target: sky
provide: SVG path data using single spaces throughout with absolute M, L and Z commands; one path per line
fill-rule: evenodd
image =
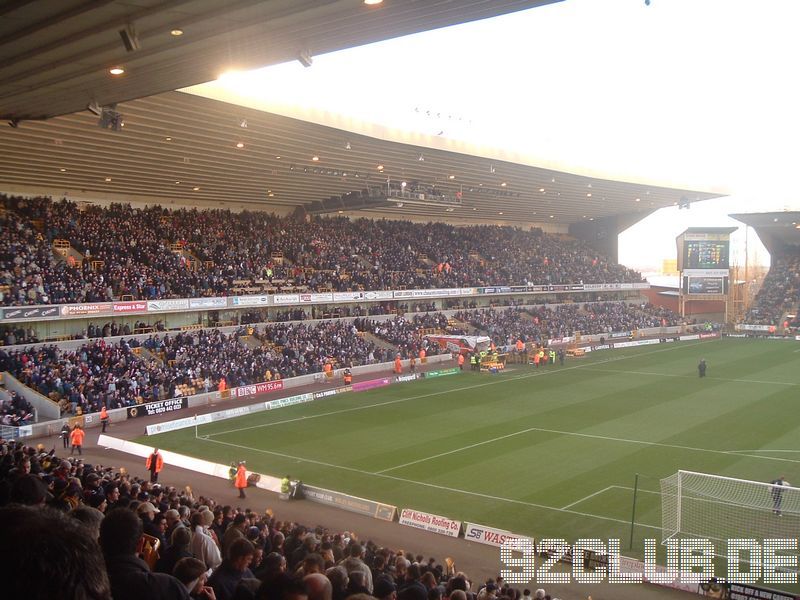
M 740 225 L 732 240 L 734 259 L 743 265 L 744 225 L 727 218 L 728 213 L 800 209 L 795 173 L 796 145 L 800 137 L 800 90 L 796 62 L 800 49 L 796 26 L 800 19 L 800 2 L 793 0 L 654 0 L 646 7 L 644 0 L 567 0 L 553 5 L 318 56 L 310 69 L 295 62 L 246 73 L 229 74 L 212 85 L 259 98 L 268 109 L 278 112 L 300 111 L 310 117 L 335 115 L 338 122 L 376 124 L 386 128 L 467 142 L 486 156 L 498 149 L 515 154 L 519 162 L 596 176 L 727 193 L 727 198 L 694 204 L 690 210 L 663 209 L 620 235 L 620 263 L 647 271 L 660 267 L 662 259 L 675 257 L 675 236 L 688 227 Z M 769 255 L 750 232 L 750 260 L 767 264 Z

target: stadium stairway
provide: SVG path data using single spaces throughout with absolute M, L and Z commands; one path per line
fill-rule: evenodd
M 397 352 L 397 347 L 382 339 L 376 336 L 369 332 L 361 332 L 361 335 L 365 341 L 370 342 L 374 344 L 378 347 L 391 350 Z
M 262 347 L 260 340 L 250 335 L 241 335 L 238 339 L 244 346 L 252 350 L 256 350 Z
M 157 355 L 146 348 L 141 346 L 135 350 L 139 351 L 135 353 L 144 361 L 155 361 L 163 365 L 163 359 Z

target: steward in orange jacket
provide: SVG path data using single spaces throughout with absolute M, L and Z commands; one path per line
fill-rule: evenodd
M 150 473 L 150 483 L 157 483 L 158 479 L 158 475 L 163 468 L 163 458 L 157 448 L 154 448 L 153 452 L 146 458 L 146 468 Z
M 247 486 L 247 474 L 245 465 L 245 461 L 241 461 L 238 466 L 236 475 L 234 483 L 235 487 L 239 490 L 239 498 L 246 498 L 245 490 Z

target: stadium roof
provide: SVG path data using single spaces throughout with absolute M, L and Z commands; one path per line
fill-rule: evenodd
M 0 6 L 0 116 L 22 120 L 16 128 L 0 128 L 0 182 L 6 190 L 147 201 L 287 211 L 293 207 L 386 183 L 386 179 L 433 184 L 452 197 L 461 196 L 459 208 L 407 203 L 357 212 L 362 215 L 446 220 L 453 222 L 572 223 L 620 214 L 641 218 L 658 208 L 717 197 L 721 194 L 602 179 L 476 156 L 455 142 L 445 148 L 432 148 L 410 134 L 400 142 L 378 132 L 370 136 L 171 90 L 214 79 L 228 69 L 243 69 L 296 59 L 306 49 L 315 54 L 547 4 L 555 0 L 432 0 L 424 2 L 394 0 L 373 8 L 358 0 L 239 0 L 223 3 L 210 0 L 94 0 L 17 0 Z M 97 127 L 97 116 L 85 110 L 91 102 L 100 107 L 114 104 L 124 119 L 124 130 L 117 132 Z M 131 24 L 140 49 L 127 53 L 119 32 Z M 107 71 L 118 64 L 126 69 L 123 76 L 114 78 Z
M 733 214 L 729 216 L 744 223 L 749 226 L 753 227 L 764 245 L 771 254 L 782 254 L 788 247 L 795 246 L 795 252 L 800 245 L 800 212 L 796 211 Z
M 45 187 L 50 189 L 136 195 L 188 203 L 203 200 L 228 204 L 231 208 L 284 209 L 375 185 L 384 185 L 387 178 L 436 184 L 442 191 L 463 193 L 462 205 L 448 213 L 443 206 L 410 205 L 378 209 L 363 214 L 457 220 L 544 222 L 565 224 L 617 214 L 641 213 L 641 217 L 658 208 L 676 204 L 686 195 L 694 202 L 718 195 L 599 179 L 492 160 L 496 173 L 491 173 L 488 159 L 449 151 L 435 150 L 354 134 L 319 125 L 178 92 L 173 92 L 118 105 L 125 118 L 124 131 L 115 132 L 97 127 L 97 117 L 87 111 L 0 131 L 0 182 L 16 186 Z
M 82 111 L 92 101 L 105 105 L 148 96 L 209 81 L 232 69 L 250 69 L 297 59 L 302 53 L 314 55 L 549 4 L 560 0 L 396 0 L 369 7 L 360 0 L 144 0 L 8 0 L 0 5 L 0 119 L 38 119 Z M 108 70 L 119 65 L 125 69 L 124 76 L 112 77 Z M 127 44 L 139 48 L 128 52 L 120 32 L 128 27 Z

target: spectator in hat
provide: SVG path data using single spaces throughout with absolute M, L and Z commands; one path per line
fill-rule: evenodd
M 111 600 L 111 589 L 100 549 L 90 529 L 77 520 L 55 510 L 40 507 L 10 506 L 0 509 L 0 563 L 4 572 L 11 575 L 3 578 L 3 598 L 46 598 L 50 600 L 71 600 L 79 598 L 95 600 Z
M 169 543 L 175 530 L 179 528 L 185 528 L 185 525 L 181 519 L 179 511 L 175 509 L 168 509 L 164 514 L 166 522 L 166 527 L 165 536 Z
M 222 542 L 221 543 L 223 556 L 226 557 L 231 546 L 236 540 L 245 538 L 245 532 L 248 526 L 247 517 L 242 513 L 238 513 L 229 525 L 222 538 Z
M 132 511 L 120 508 L 110 512 L 101 523 L 100 534 L 100 544 L 105 558 L 108 575 L 114 600 L 185 600 L 190 598 L 186 588 L 173 576 L 161 573 L 151 573 L 147 564 L 136 555 L 139 541 L 143 532 L 141 520 Z
M 373 596 L 379 600 L 396 600 L 397 596 L 397 588 L 391 577 L 387 575 L 379 575 L 374 581 Z
M 156 513 L 160 513 L 159 509 L 154 506 L 151 502 L 146 501 L 138 504 L 136 511 L 142 521 L 143 527 L 143 533 L 159 539 L 161 547 L 166 547 L 166 541 L 162 531 L 156 523 L 155 520 Z

